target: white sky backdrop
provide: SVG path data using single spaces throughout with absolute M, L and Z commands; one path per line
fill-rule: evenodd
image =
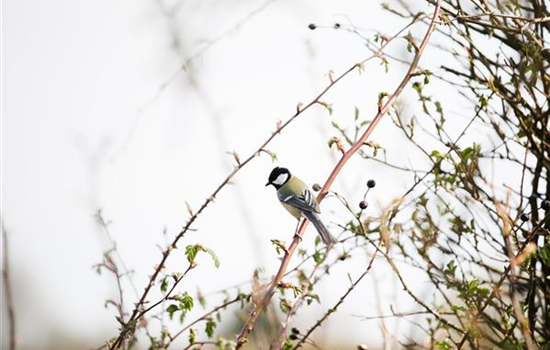
M 405 24 L 382 10 L 378 1 L 276 1 L 230 32 L 191 62 L 191 67 L 156 97 L 159 89 L 186 59 L 202 51 L 207 43 L 226 32 L 263 5 L 261 1 L 185 1 L 172 24 L 155 1 L 10 0 L 2 2 L 2 218 L 9 235 L 19 334 L 22 344 L 32 348 L 46 343 L 56 334 L 67 334 L 95 345 L 114 334 L 117 326 L 112 309 L 103 309 L 104 300 L 114 292 L 111 277 L 97 276 L 90 266 L 100 261 L 105 242 L 103 233 L 96 226 L 92 217 L 99 207 L 112 223 L 110 228 L 127 265 L 136 270 L 136 283 L 140 292 L 160 255 L 156 244 L 162 244 L 164 227 L 170 240 L 187 219 L 186 200 L 196 209 L 229 171 L 232 158 L 224 152 L 234 150 L 244 159 L 274 130 L 277 120 L 289 118 L 298 102 L 307 102 L 328 83 L 327 71 L 339 73 L 370 54 L 360 39 L 352 34 L 327 28 L 310 31 L 309 22 L 330 27 L 336 22 L 348 24 L 345 14 L 358 26 L 391 35 Z M 226 188 L 195 225 L 200 231 L 187 235 L 179 247 L 199 241 L 217 252 L 222 264 L 218 271 L 205 258 L 184 284 L 191 293 L 199 284 L 204 292 L 215 291 L 249 279 L 254 269 L 264 265 L 266 277 L 275 273 L 278 261 L 268 240 L 275 238 L 290 241 L 296 222 L 278 205 L 272 188 L 262 187 L 273 165 L 268 156 L 259 157 L 238 174 L 233 187 Z M 335 105 L 332 118 L 320 106 L 304 114 L 268 147 L 278 155 L 280 165 L 287 166 L 309 183 L 324 182 L 339 155 L 326 147 L 333 119 L 344 126 L 353 124 L 353 107 L 358 106 L 364 116 L 375 116 L 377 93 L 394 90 L 404 70 L 394 63 L 386 75 L 378 61 L 373 61 L 362 75 L 351 74 L 323 99 Z M 377 315 L 380 310 L 374 306 L 373 279 L 367 278 L 316 338 L 324 336 L 333 343 L 380 345 L 380 331 L 376 322 L 361 322 L 350 314 Z M 378 214 L 378 206 L 401 194 L 412 181 L 393 170 L 355 159 L 349 163 L 333 188 L 357 203 L 370 177 L 379 183 L 370 197 L 370 215 Z M 393 162 L 409 165 L 405 142 L 386 118 L 372 137 L 385 148 Z M 334 303 L 347 287 L 347 272 L 356 277 L 365 266 L 361 259 L 334 271 L 322 288 L 325 309 Z M 387 296 L 397 287 L 381 260 L 374 267 Z M 326 223 L 335 221 L 336 201 L 327 200 L 322 206 Z M 186 266 L 181 252 L 169 261 L 169 270 L 181 270 Z M 308 326 L 324 309 L 318 308 L 299 318 Z M 438 61 L 436 49 L 427 49 L 423 63 Z M 396 42 L 394 52 L 409 59 L 403 40 Z M 415 306 L 402 299 L 399 311 L 409 311 Z M 315 235 L 310 228 L 303 245 L 310 246 Z M 181 46 L 173 49 L 173 31 L 177 32 Z M 423 34 L 425 26 L 414 27 L 413 33 Z M 244 197 L 244 214 L 237 193 Z M 412 282 L 414 270 L 405 271 Z M 381 309 L 389 314 L 389 302 Z

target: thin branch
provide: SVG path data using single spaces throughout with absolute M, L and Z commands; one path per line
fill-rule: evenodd
M 119 148 L 111 158 L 111 162 L 118 157 L 127 147 L 131 141 L 144 113 L 152 104 L 158 100 L 165 90 L 173 84 L 182 72 L 186 71 L 192 63 L 202 56 L 219 42 L 234 33 L 253 18 L 271 5 L 280 0 L 268 0 L 245 16 L 228 29 L 224 31 L 214 38 L 209 40 L 204 40 L 205 44 L 198 50 L 187 57 L 183 61 L 157 89 L 153 95 L 139 107 L 137 115 L 126 134 Z M 157 1 L 164 15 L 169 17 L 173 21 L 179 10 L 179 5 L 172 9 L 166 9 L 162 1 Z
M 395 313 L 395 312 L 390 315 L 368 316 L 356 315 L 352 315 L 352 316 L 360 318 L 365 321 L 370 320 L 377 320 L 382 319 L 397 318 L 420 315 L 431 314 L 429 311 L 413 311 L 409 312 L 399 312 Z M 441 313 L 443 314 L 454 315 L 453 313 Z
M 374 261 L 376 257 L 379 250 L 376 250 L 372 256 L 367 267 L 363 273 L 353 282 L 345 293 L 341 297 L 338 301 L 332 308 L 328 309 L 326 313 L 316 322 L 294 346 L 293 349 L 294 350 L 298 349 L 311 335 L 331 314 L 336 312 L 338 308 L 345 300 L 348 296 L 357 286 L 361 281 L 368 273 L 371 269 Z
M 428 42 L 430 37 L 436 26 L 436 21 L 439 17 L 440 5 L 440 0 L 438 0 L 432 19 L 420 46 L 418 47 L 414 58 L 409 69 L 399 85 L 384 105 L 380 107 L 378 113 L 362 136 L 349 150 L 345 152 L 325 183 L 316 200 L 320 203 L 327 194 L 330 187 L 344 166 L 348 161 L 364 144 L 372 132 L 403 90 L 413 76 L 420 58 Z M 276 287 L 282 279 L 294 252 L 301 240 L 306 227 L 309 221 L 304 220 L 291 244 L 288 248 L 279 268 L 278 272 L 260 304 L 253 310 L 238 337 L 237 341 L 236 350 L 240 349 L 247 341 L 247 337 L 254 327 L 259 317 L 263 310 L 269 303 L 274 293 Z M 356 68 L 355 64 L 348 72 Z
M 209 205 L 223 189 L 229 184 L 236 174 L 250 162 L 261 154 L 274 138 L 298 117 L 313 106 L 317 104 L 322 104 L 321 98 L 339 82 L 352 72 L 360 68 L 365 63 L 370 60 L 379 56 L 391 41 L 397 37 L 405 28 L 392 37 L 381 46 L 379 51 L 371 55 L 360 62 L 355 64 L 335 78 L 331 79 L 329 84 L 314 98 L 310 102 L 305 105 L 298 105 L 294 114 L 283 123 L 278 125 L 275 131 L 250 155 L 243 161 L 239 161 L 235 167 L 218 186 L 190 218 L 182 229 L 176 236 L 170 245 L 163 251 L 161 260 L 157 267 L 151 276 L 147 285 L 128 321 L 123 327 L 114 341 L 110 346 L 111 350 L 116 349 L 128 334 L 136 320 L 141 308 L 145 304 L 147 296 L 159 275 L 172 251 L 177 248 L 177 244 L 180 240 L 189 230 L 198 217 Z M 389 107 L 389 103 L 395 100 L 390 99 L 370 126 L 364 139 L 368 137 L 372 131 L 373 127 Z M 416 68 L 419 56 L 418 52 L 413 64 Z M 357 149 L 348 151 L 348 155 L 346 161 Z M 412 74 L 408 72 L 406 82 L 410 79 Z M 305 228 L 305 220 L 301 227 L 302 233 Z M 423 51 L 425 45 L 424 41 L 419 52 Z M 416 17 L 406 28 L 417 21 Z M 400 93 L 406 83 L 398 89 Z M 320 198 L 324 197 L 322 191 Z
M 517 256 L 510 262 L 510 263 L 502 273 L 502 275 L 493 288 L 492 291 L 486 299 L 484 303 L 473 316 L 470 322 L 471 324 L 475 324 L 480 317 L 482 316 L 484 311 L 495 297 L 500 294 L 500 289 L 507 278 L 511 270 L 513 264 Z M 518 250 L 520 255 L 530 242 L 532 238 L 540 227 L 548 220 L 550 220 L 550 212 L 548 212 L 546 216 L 538 224 L 534 226 L 524 243 Z M 461 350 L 469 336 L 469 332 L 466 332 L 463 336 L 457 347 L 457 350 Z
M 180 330 L 174 335 L 170 337 L 170 341 L 166 344 L 166 348 L 178 337 L 184 332 L 188 329 L 190 328 L 197 323 L 206 319 L 213 314 L 220 310 L 241 300 L 241 296 L 237 296 L 237 297 L 220 305 L 219 305 L 195 320 Z
M 8 245 L 8 235 L 2 222 L 1 228 L 3 240 L 2 250 L 3 256 L 3 267 L 2 272 L 4 284 L 5 300 L 6 305 L 7 309 L 8 318 L 9 336 L 9 350 L 16 350 L 16 330 L 15 319 L 14 302 L 12 292 L 9 270 Z

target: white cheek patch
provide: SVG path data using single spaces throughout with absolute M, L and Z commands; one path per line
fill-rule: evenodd
M 280 174 L 273 182 L 273 184 L 280 186 L 284 184 L 287 180 L 288 178 L 288 174 L 284 173 L 282 174 Z

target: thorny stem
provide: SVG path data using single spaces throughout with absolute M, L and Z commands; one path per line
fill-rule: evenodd
M 170 340 L 166 345 L 167 348 L 173 341 L 187 330 L 197 323 L 207 318 L 211 315 L 222 309 L 226 308 L 226 307 L 235 303 L 241 300 L 241 296 L 237 296 L 237 297 L 218 306 L 206 313 L 202 316 L 198 318 L 180 330 L 175 334 L 172 336 L 170 336 Z
M 341 257 L 336 257 L 334 261 L 325 265 L 317 263 L 301 287 L 303 291 L 294 303 L 288 313 L 281 329 L 279 333 L 279 337 L 272 343 L 271 349 L 281 349 L 284 345 L 287 329 L 290 324 L 292 316 L 296 314 L 297 311 L 301 306 L 309 294 L 309 288 L 316 285 L 323 277 L 329 274 L 330 269 L 338 263 Z M 315 277 L 315 273 L 322 267 L 324 267 L 324 271 L 319 275 Z M 350 253 L 357 248 L 364 248 L 360 245 L 347 252 Z M 348 239 L 339 240 L 340 244 L 344 242 Z M 290 270 L 295 272 L 296 269 Z
M 348 150 L 344 154 L 333 170 L 320 192 L 317 198 L 317 202 L 321 202 L 327 194 L 330 187 L 346 163 L 364 144 L 374 129 L 404 89 L 414 74 L 420 58 L 428 42 L 430 37 L 436 26 L 436 22 L 439 16 L 440 6 L 441 0 L 438 0 L 432 19 L 424 37 L 406 74 L 392 95 L 388 99 L 384 105 L 380 107 L 378 113 L 360 139 Z M 250 315 L 237 339 L 236 350 L 240 349 L 247 341 L 248 336 L 254 327 L 260 315 L 264 309 L 269 303 L 274 293 L 275 289 L 282 279 L 289 264 L 292 256 L 299 243 L 309 221 L 304 220 L 297 234 L 288 248 L 279 268 L 279 270 L 261 302 L 257 305 Z M 356 65 L 347 71 L 344 75 L 355 69 Z M 334 81 L 341 79 L 342 75 Z
M 315 323 L 295 345 L 292 350 L 298 349 L 311 335 L 332 313 L 336 312 L 339 306 L 344 302 L 347 297 L 356 287 L 361 281 L 368 273 L 371 269 L 378 252 L 378 250 L 374 252 L 374 253 L 370 260 L 368 265 L 364 272 L 352 283 L 348 289 L 345 294 L 343 294 L 336 304 L 332 308 L 328 309 L 326 313 Z
M 194 264 L 190 264 L 183 274 L 176 279 L 173 285 L 169 291 L 167 292 L 165 296 L 152 305 L 150 306 L 146 309 L 140 312 L 136 319 L 138 319 L 154 308 L 170 298 L 172 293 L 175 289 L 176 287 L 187 274 L 190 270 L 194 268 L 195 266 Z
M 380 56 L 388 44 L 407 28 L 418 21 L 420 18 L 415 18 L 412 22 L 382 44 L 379 50 L 360 62 L 355 64 L 337 77 L 330 80 L 330 82 L 318 95 L 305 105 L 297 107 L 296 112 L 282 124 L 278 125 L 277 129 L 249 156 L 243 161 L 239 161 L 235 167 L 225 178 L 190 218 L 168 247 L 163 251 L 161 260 L 157 267 L 151 276 L 145 289 L 126 323 L 122 328 L 116 339 L 110 344 L 109 349 L 113 350 L 117 348 L 132 329 L 131 325 L 140 317 L 145 314 L 139 310 L 143 310 L 147 297 L 164 266 L 172 250 L 176 249 L 179 241 L 189 230 L 198 217 L 209 205 L 213 201 L 223 188 L 227 186 L 239 171 L 263 152 L 266 152 L 266 146 L 283 130 L 299 116 L 316 104 L 322 104 L 321 98 L 339 82 L 352 72 L 360 68 L 363 64 L 372 59 Z M 381 117 L 389 108 L 390 104 L 394 102 L 396 96 L 392 99 L 391 97 L 379 113 L 365 134 L 364 139 L 369 136 L 373 128 Z M 338 168 L 337 174 L 348 158 L 362 146 L 362 142 L 357 148 L 350 149 L 344 157 L 345 159 Z M 421 53 L 427 43 L 423 42 L 416 55 L 411 68 L 417 64 Z M 406 80 L 401 84 L 396 92 L 400 93 L 403 89 L 405 84 L 412 77 L 412 72 L 410 68 Z M 305 220 L 300 227 L 300 235 L 304 231 L 307 224 L 307 220 Z M 328 186 L 318 197 L 319 202 L 325 197 Z M 432 22 L 430 33 L 433 29 L 434 22 Z M 297 247 L 295 246 L 293 241 L 293 250 Z M 334 179 L 332 179 L 328 185 L 330 185 Z M 287 260 L 284 271 L 288 264 Z

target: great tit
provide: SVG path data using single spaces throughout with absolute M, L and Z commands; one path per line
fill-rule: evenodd
M 307 218 L 315 227 L 320 235 L 322 240 L 325 245 L 330 246 L 337 242 L 321 221 L 317 214 L 320 213 L 320 208 L 313 195 L 304 182 L 297 177 L 291 174 L 287 168 L 277 167 L 272 170 L 266 186 L 272 185 L 276 188 L 279 201 L 289 213 L 299 220 L 303 216 Z

